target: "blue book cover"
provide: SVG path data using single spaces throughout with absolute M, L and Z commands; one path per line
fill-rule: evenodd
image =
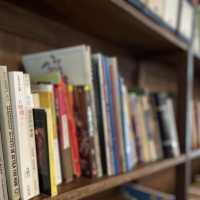
M 131 199 L 142 200 L 153 200 L 151 199 L 160 200 L 176 200 L 175 196 L 170 194 L 168 194 L 158 191 L 142 186 L 142 185 L 127 184 L 123 186 L 122 187 L 122 192 L 124 195 L 125 196 Z
M 104 75 L 106 79 L 107 92 L 109 108 L 109 118 L 111 130 L 112 138 L 112 144 L 113 152 L 112 150 L 113 158 L 113 163 L 115 171 L 115 175 L 117 175 L 119 172 L 119 167 L 118 152 L 118 148 L 116 136 L 116 128 L 114 120 L 113 104 L 112 99 L 112 90 L 110 74 L 110 67 L 107 61 L 107 59 L 105 56 L 103 59 Z

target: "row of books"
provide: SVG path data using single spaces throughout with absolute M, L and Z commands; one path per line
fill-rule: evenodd
M 186 0 L 172 0 L 174 1 L 168 0 L 128 0 L 131 4 L 140 9 L 143 13 L 151 18 L 162 26 L 166 27 L 178 33 L 178 35 L 182 38 L 187 40 L 191 40 L 192 34 L 192 27 L 194 15 L 194 7 L 190 1 Z
M 174 200 L 176 199 L 174 195 L 170 194 L 168 194 L 149 188 L 138 184 L 134 184 L 130 183 L 129 184 L 125 184 L 121 189 L 122 196 L 124 200 L 152 200 L 150 199 L 159 200 Z
M 31 85 L 29 75 L 22 72 L 8 72 L 5 66 L 0 66 L 0 125 L 1 131 L 0 160 L 2 168 L 0 175 L 1 184 L 0 193 L 4 195 L 3 199 L 7 199 L 7 190 L 10 199 L 29 199 L 41 193 L 54 196 L 58 193 L 57 186 L 63 182 L 69 182 L 81 176 L 92 177 L 100 177 L 104 175 L 117 175 L 131 170 L 139 163 L 146 163 L 168 157 L 178 156 L 180 153 L 172 98 L 164 93 L 149 93 L 141 91 L 133 91 L 129 93 L 123 79 L 120 75 L 118 70 L 117 59 L 98 54 L 92 55 L 88 46 L 83 45 L 75 47 L 28 55 L 23 57 L 23 61 L 26 71 L 31 77 L 32 83 Z
M 193 109 L 192 116 L 193 114 L 192 118 L 193 117 L 192 123 L 193 121 L 192 128 L 192 139 L 191 141 L 192 149 L 196 149 L 200 148 L 200 102 L 198 100 L 194 100 L 193 103 Z

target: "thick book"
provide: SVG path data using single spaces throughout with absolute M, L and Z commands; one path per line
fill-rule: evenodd
M 116 136 L 118 145 L 119 159 L 119 165 L 120 167 L 119 172 L 121 173 L 126 171 L 125 153 L 124 148 L 124 142 L 122 126 L 121 106 L 120 92 L 119 81 L 119 76 L 117 59 L 114 56 L 113 58 L 109 58 L 110 72 L 111 81 L 112 95 L 113 106 L 114 118 L 116 129 Z
M 72 150 L 70 140 L 70 136 L 68 120 L 67 105 L 66 86 L 64 82 L 62 81 L 61 83 L 57 84 L 54 85 L 54 91 L 56 106 L 57 110 L 57 114 L 59 133 L 59 139 L 61 156 L 62 170 L 63 178 L 65 182 L 69 182 L 73 180 L 73 173 L 72 154 Z
M 40 192 L 44 194 L 51 195 L 53 196 L 54 194 L 54 188 L 52 188 L 51 181 L 50 161 L 49 150 L 48 130 L 47 123 L 47 115 L 45 110 L 43 109 L 33 109 L 34 124 L 36 143 L 36 148 L 37 156 L 38 168 L 39 180 Z
M 61 160 L 60 155 L 59 145 L 58 132 L 57 125 L 56 112 L 55 103 L 54 92 L 54 88 L 52 84 L 39 84 L 33 89 L 38 93 L 39 97 L 39 100 L 41 108 L 49 109 L 51 117 L 50 126 L 52 126 L 54 138 L 54 154 L 56 170 L 56 180 L 57 184 L 61 184 L 62 180 Z
M 80 159 L 81 169 L 82 175 L 90 177 L 96 177 L 97 175 L 97 163 L 95 157 L 94 136 L 92 133 L 92 122 L 91 107 L 91 103 L 89 97 L 88 99 L 89 94 L 88 93 L 90 92 L 88 86 L 76 86 L 74 89 L 74 98 L 75 114 L 77 130 L 79 146 Z
M 98 122 L 99 136 L 100 140 L 101 156 L 103 173 L 106 175 L 114 175 L 114 170 L 112 152 L 111 130 L 110 126 L 109 113 L 108 97 L 107 92 L 107 86 L 103 68 L 103 55 L 99 54 L 94 54 L 93 57 L 92 61 L 93 67 L 93 73 L 94 79 L 93 77 L 95 93 L 96 107 Z
M 196 112 L 197 112 L 195 107 L 195 103 L 193 100 L 192 105 L 192 134 L 191 143 L 192 149 L 197 149 L 199 145 L 198 134 L 198 130 L 197 117 Z
M 16 144 L 16 140 L 14 132 L 13 121 L 13 116 L 11 103 L 8 78 L 7 69 L 7 67 L 5 66 L 0 66 L 0 120 L 1 118 L 0 123 L 1 133 L 3 148 L 3 152 L 5 164 L 6 177 L 8 190 L 9 199 L 12 200 L 18 200 L 20 197 L 19 184 L 18 169 L 17 165 Z
M 174 200 L 176 199 L 174 195 L 170 194 L 168 194 L 149 188 L 145 187 L 145 186 L 133 184 L 129 183 L 131 184 L 125 184 L 121 189 L 122 193 L 125 198 L 125 199 L 129 200 L 133 199 L 140 200 L 150 200 L 152 199 L 159 200 L 163 199 L 168 200 Z
M 23 72 L 9 72 L 9 82 L 10 88 L 11 102 L 13 113 L 13 120 L 14 130 L 16 141 L 17 159 L 19 179 L 20 189 L 20 194 L 21 198 L 25 200 L 33 197 L 39 194 L 37 167 L 35 147 L 35 143 L 34 134 L 33 124 L 30 126 L 29 111 L 33 111 L 28 109 L 27 100 L 27 96 L 25 87 L 27 87 L 25 79 Z M 33 131 L 30 134 L 30 129 Z
M 72 160 L 73 170 L 74 174 L 76 177 L 80 177 L 81 175 L 80 159 L 79 152 L 79 147 L 78 142 L 76 125 L 75 121 L 74 110 L 74 106 L 73 91 L 73 87 L 71 84 L 67 84 L 66 86 L 67 110 L 67 116 L 69 128 L 69 133 L 71 146 Z
M 3 155 L 2 143 L 1 136 L 1 130 L 0 133 L 0 200 L 8 200 L 8 195 L 7 186 L 5 172 L 4 158 Z

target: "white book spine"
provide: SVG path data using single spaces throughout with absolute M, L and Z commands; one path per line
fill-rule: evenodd
M 31 173 L 32 175 L 31 162 L 30 153 L 29 138 L 27 134 L 28 133 L 26 125 L 26 119 L 24 101 L 25 100 L 24 95 L 24 90 L 23 73 L 21 72 L 9 72 L 10 91 L 11 95 L 11 101 L 13 113 L 14 133 L 15 133 L 16 141 L 17 158 L 19 177 L 20 188 L 20 192 L 21 198 L 25 200 L 31 198 L 32 196 L 32 186 Z
M 34 128 L 33 114 L 32 110 L 34 106 L 31 92 L 30 83 L 30 78 L 28 74 L 24 74 L 23 79 L 24 77 L 24 86 L 25 104 L 25 114 L 26 118 L 25 119 L 27 127 L 27 135 L 29 139 L 28 141 L 29 145 L 31 162 L 31 175 L 32 181 L 31 196 L 33 197 L 39 195 L 39 187 L 38 168 L 37 163 L 36 146 Z
M 5 174 L 5 169 L 4 162 L 3 153 L 2 146 L 1 135 L 1 131 L 0 134 L 0 200 L 8 200 L 7 186 Z
M 10 95 L 8 79 L 7 68 L 6 66 L 0 66 L 0 118 L 0 122 L 2 141 L 5 168 L 7 184 L 8 194 L 10 200 L 17 200 L 20 198 L 19 187 L 18 166 L 17 166 L 16 145 L 16 140 L 13 128 L 13 115 L 12 111 Z

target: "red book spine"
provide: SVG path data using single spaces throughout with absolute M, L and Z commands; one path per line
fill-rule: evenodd
M 73 173 L 72 160 L 71 149 L 69 133 L 69 129 L 67 111 L 67 101 L 66 90 L 66 86 L 63 81 L 59 84 L 55 85 L 54 89 L 55 91 L 55 96 L 56 102 L 57 112 L 59 127 L 59 137 L 61 153 L 62 163 L 62 169 L 64 180 L 67 182 L 71 181 L 73 178 Z
M 66 88 L 67 100 L 67 105 L 68 121 L 69 127 L 70 139 L 71 147 L 72 157 L 72 161 L 74 173 L 75 176 L 80 177 L 81 175 L 80 159 L 79 152 L 79 148 L 77 136 L 77 132 L 76 127 L 74 113 L 73 106 L 73 86 L 69 85 L 68 84 Z

